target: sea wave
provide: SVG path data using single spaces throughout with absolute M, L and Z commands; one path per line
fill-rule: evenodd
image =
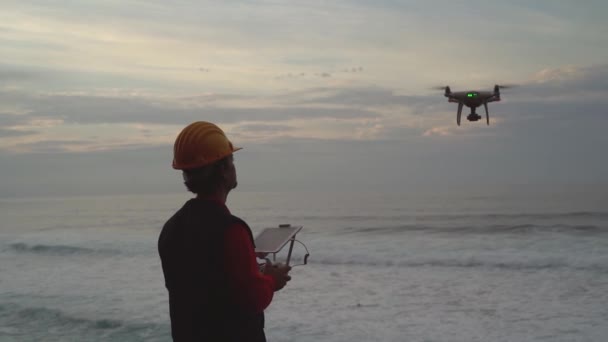
M 541 219 L 539 220 L 554 219 L 579 218 L 600 219 L 604 219 L 608 220 L 608 212 L 602 211 L 573 211 L 569 212 L 536 212 L 508 213 L 495 213 L 473 214 L 450 214 L 434 215 L 438 217 L 453 218 L 466 218 L 475 217 L 493 219 L 506 219 L 510 218 L 529 219 Z
M 567 269 L 585 271 L 591 271 L 604 273 L 608 273 L 608 260 L 582 263 L 581 262 L 564 260 L 541 260 L 521 261 L 513 260 L 507 261 L 485 260 L 475 258 L 457 259 L 415 259 L 399 261 L 389 260 L 377 260 L 350 258 L 351 259 L 333 258 L 309 259 L 309 264 L 379 267 L 390 267 L 407 268 L 430 267 L 463 268 L 480 268 L 495 269 L 518 270 L 534 270 Z
M 17 252 L 24 253 L 29 253 L 49 255 L 63 255 L 86 254 L 115 254 L 118 252 L 116 250 L 104 249 L 93 249 L 82 247 L 71 246 L 65 245 L 54 245 L 38 244 L 32 245 L 25 243 L 14 243 L 9 245 L 10 249 Z
M 346 215 L 335 215 L 331 213 L 324 215 L 277 216 L 278 219 L 304 221 L 333 219 L 332 220 L 354 221 L 383 220 L 389 219 L 394 220 L 417 220 L 422 221 L 433 220 L 477 220 L 490 219 L 494 220 L 501 219 L 517 219 L 540 220 L 563 219 L 575 218 L 580 219 L 589 219 L 608 220 L 608 212 L 604 211 L 573 211 L 569 212 L 524 212 L 502 213 L 471 213 L 467 212 L 459 213 L 424 213 L 418 212 L 392 213 L 388 213 L 384 215 L 368 215 L 364 214 Z
M 26 336 L 32 340 L 67 340 L 100 341 L 116 340 L 125 341 L 165 341 L 170 339 L 170 327 L 164 324 L 134 323 L 111 319 L 101 319 L 79 318 L 55 309 L 42 307 L 22 307 L 13 303 L 0 304 L 0 324 L 3 328 L 0 332 L 0 337 Z
M 413 224 L 389 226 L 369 227 L 350 227 L 344 228 L 345 232 L 350 233 L 373 234 L 388 234 L 418 231 L 423 231 L 433 233 L 483 234 L 501 234 L 544 233 L 554 233 L 558 232 L 562 233 L 579 234 L 599 234 L 608 233 L 608 226 L 589 225 L 579 224 L 539 224 L 524 223 L 520 224 L 495 224 L 473 225 L 451 226 L 440 226 Z

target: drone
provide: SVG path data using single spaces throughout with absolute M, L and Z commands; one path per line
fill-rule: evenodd
M 448 102 L 458 103 L 457 118 L 457 125 L 460 126 L 461 116 L 463 106 L 471 107 L 471 113 L 467 115 L 467 121 L 477 121 L 481 119 L 480 115 L 476 113 L 476 108 L 483 105 L 485 109 L 486 119 L 487 125 L 489 125 L 489 116 L 487 103 L 501 100 L 500 93 L 500 89 L 513 87 L 512 86 L 500 85 L 494 85 L 494 91 L 467 91 L 451 92 L 450 87 L 448 86 L 434 88 L 441 90 L 445 90 L 444 96 L 448 98 Z

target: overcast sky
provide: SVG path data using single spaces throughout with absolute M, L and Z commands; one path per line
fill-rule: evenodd
M 0 15 L 0 197 L 15 196 L 182 191 L 180 173 L 171 169 L 172 144 L 179 131 L 192 121 L 205 120 L 219 124 L 235 144 L 245 148 L 235 156 L 241 187 L 248 190 L 351 189 L 407 190 L 426 185 L 608 183 L 608 26 L 605 22 L 608 4 L 605 0 L 571 1 L 220 1 L 160 0 L 48 1 L 3 0 Z M 503 91 L 501 102 L 490 104 L 491 126 L 482 121 L 455 124 L 456 106 L 431 87 L 450 85 L 453 90 L 491 90 L 495 83 L 519 85 Z

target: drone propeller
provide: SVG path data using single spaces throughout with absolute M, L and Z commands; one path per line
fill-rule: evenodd
M 446 85 L 447 86 L 439 86 L 433 87 L 430 89 L 437 90 L 443 90 L 444 92 L 444 96 L 449 97 L 451 93 L 451 91 L 450 87 Z
M 498 85 L 497 83 L 496 87 L 498 87 L 500 89 L 507 89 L 516 87 L 517 85 L 512 84 Z

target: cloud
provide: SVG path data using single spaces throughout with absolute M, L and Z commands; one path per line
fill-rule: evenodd
M 582 67 L 570 66 L 566 66 L 558 68 L 550 68 L 544 69 L 533 75 L 528 87 L 536 92 L 544 90 L 546 95 L 550 92 L 557 92 L 555 96 L 577 94 L 581 92 L 596 91 L 604 91 L 608 90 L 608 64 L 597 65 Z
M 439 127 L 434 127 L 429 129 L 423 133 L 423 136 L 432 136 L 436 135 L 439 136 L 447 136 L 452 134 L 451 131 L 451 127 L 441 126 Z
M 22 116 L 18 119 L 11 117 L 13 122 L 17 120 L 24 124 L 29 120 L 37 118 L 49 118 L 60 119 L 67 123 L 89 124 L 124 123 L 176 124 L 181 125 L 187 122 L 202 120 L 229 123 L 244 121 L 281 121 L 293 119 L 309 119 L 332 118 L 337 120 L 359 118 L 371 118 L 379 115 L 369 110 L 313 106 L 286 107 L 278 106 L 261 106 L 253 103 L 249 106 L 230 107 L 230 103 L 210 105 L 206 103 L 197 103 L 195 99 L 189 98 L 182 103 L 182 99 L 164 100 L 142 97 L 110 97 L 79 95 L 40 95 L 34 96 L 22 93 L 15 97 L 15 92 L 0 92 L 0 99 L 7 99 L 20 106 L 27 108 L 28 114 Z
M 501 91 L 503 102 L 492 107 L 502 108 L 511 115 L 520 118 L 544 118 L 548 120 L 558 119 L 562 120 L 586 118 L 595 118 L 599 119 L 606 118 L 606 108 L 608 108 L 608 99 L 606 95 L 608 91 L 608 65 L 595 65 L 597 66 L 582 67 L 566 66 L 561 68 L 545 69 L 535 74 L 530 81 L 515 88 Z
M 559 137 L 534 135 L 535 128 L 525 132 L 529 139 L 523 141 L 520 136 L 486 136 L 467 139 L 448 137 L 399 141 L 378 139 L 370 141 L 352 139 L 336 140 L 301 138 L 284 138 L 262 143 L 248 143 L 236 154 L 239 191 L 307 191 L 311 190 L 332 191 L 336 190 L 377 191 L 414 191 L 419 187 L 443 187 L 455 184 L 465 186 L 475 185 L 484 187 L 490 184 L 525 184 L 563 182 L 607 182 L 608 163 L 597 155 L 603 148 L 585 138 L 575 143 Z M 10 155 L 0 151 L 0 163 L 3 167 L 0 195 L 26 195 L 136 193 L 173 191 L 185 193 L 180 175 L 170 167 L 172 150 L 170 143 L 160 146 L 111 150 L 62 153 L 62 152 Z M 586 153 L 575 153 L 583 148 Z
M 0 79 L 3 83 L 7 82 L 22 81 L 28 81 L 35 78 L 36 75 L 34 73 L 21 70 L 15 70 L 0 68 Z
M 305 92 L 300 92 L 299 97 L 308 99 L 300 103 L 309 103 L 356 106 L 371 107 L 388 107 L 401 106 L 410 107 L 422 105 L 432 105 L 436 103 L 438 96 L 418 96 L 400 95 L 391 89 L 379 87 L 352 87 L 348 88 L 323 88 L 311 89 Z
M 288 79 L 293 80 L 293 79 L 306 80 L 310 80 L 316 78 L 338 78 L 340 75 L 337 73 L 356 73 L 363 72 L 356 69 L 354 67 L 352 72 L 351 69 L 334 72 L 293 72 L 275 76 L 275 80 L 284 80 Z
M 21 150 L 34 151 L 37 153 L 58 153 L 71 151 L 78 150 L 82 149 L 85 144 L 89 145 L 91 141 L 77 140 L 53 140 L 51 141 L 46 140 L 42 141 L 33 142 L 18 144 L 16 147 L 17 150 Z
M 300 72 L 298 73 L 289 73 L 276 76 L 275 77 L 276 80 L 293 79 L 300 78 L 304 78 L 310 75 L 305 72 Z
M 545 68 L 533 75 L 532 80 L 539 83 L 543 83 L 559 81 L 566 81 L 579 76 L 582 70 L 573 66 L 566 66 L 558 68 Z
M 28 119 L 27 115 L 23 115 L 5 114 L 0 110 L 0 128 L 5 127 L 3 128 L 8 128 L 22 124 L 23 124 L 27 123 Z
M 352 67 L 350 68 L 346 68 L 341 70 L 342 72 L 349 73 L 359 73 L 363 72 L 363 68 L 361 67 Z
M 326 78 L 345 79 L 348 77 L 343 74 L 355 74 L 364 72 L 362 67 L 347 67 L 345 68 L 338 68 L 332 71 L 315 71 L 311 68 L 304 70 L 295 72 L 291 72 L 279 75 L 274 77 L 274 79 L 279 80 L 312 80 L 316 78 Z
M 98 139 L 75 139 L 71 140 L 51 139 L 44 139 L 38 141 L 19 143 L 12 146 L 11 150 L 17 152 L 27 152 L 28 154 L 37 153 L 81 153 L 85 152 L 116 151 L 146 148 L 150 146 L 157 146 L 160 144 L 153 144 L 139 141 L 133 142 L 123 139 L 115 141 L 105 141 Z
M 249 142 L 260 139 L 266 142 L 283 137 L 345 140 L 349 138 L 368 140 L 383 138 L 401 140 L 411 137 L 443 138 L 456 139 L 465 136 L 515 134 L 525 126 L 546 130 L 546 125 L 554 125 L 555 121 L 592 120 L 597 124 L 604 120 L 608 101 L 604 94 L 608 65 L 589 67 L 572 67 L 541 71 L 529 80 L 520 83 L 519 87 L 502 91 L 504 101 L 490 104 L 491 127 L 480 128 L 478 123 L 465 122 L 463 127 L 456 127 L 454 121 L 456 105 L 445 101 L 441 94 L 407 95 L 394 89 L 375 86 L 325 87 L 263 95 L 219 94 L 215 93 L 184 97 L 140 95 L 129 96 L 119 93 L 97 96 L 88 94 L 54 93 L 33 94 L 22 91 L 0 91 L 0 99 L 6 108 L 18 108 L 20 113 L 7 109 L 0 117 L 0 127 L 6 130 L 5 135 L 14 134 L 13 130 L 37 132 L 41 141 L 52 141 L 64 136 L 87 141 L 86 148 L 120 148 L 133 145 L 157 144 L 170 141 L 175 131 L 187 123 L 200 120 L 212 121 L 231 129 L 237 138 Z M 64 142 L 61 146 L 71 150 L 75 147 Z M 27 144 L 34 142 L 32 137 L 20 143 Z
M 37 133 L 39 132 L 33 131 L 27 131 L 11 129 L 8 129 L 0 127 L 0 138 L 13 137 L 17 137 L 21 136 L 32 135 Z
M 244 132 L 269 133 L 293 131 L 296 128 L 289 126 L 285 125 L 267 124 L 246 124 L 238 126 L 238 130 Z

